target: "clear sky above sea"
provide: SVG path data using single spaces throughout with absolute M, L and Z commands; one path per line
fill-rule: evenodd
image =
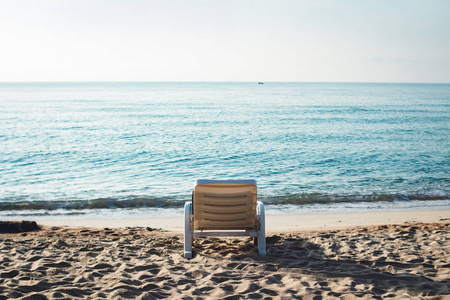
M 202 1 L 86 0 L 1 0 L 0 5 L 0 82 L 23 81 L 262 81 L 391 82 L 450 82 L 450 0 L 441 0 L 311 1 L 248 1 L 206 0 Z

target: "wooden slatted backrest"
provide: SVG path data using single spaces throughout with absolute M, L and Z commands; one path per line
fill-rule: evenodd
M 214 182 L 216 183 L 199 184 L 195 186 L 193 198 L 194 216 L 194 230 L 232 230 L 255 229 L 256 223 L 256 215 L 257 189 L 256 184 L 241 183 L 235 182 Z

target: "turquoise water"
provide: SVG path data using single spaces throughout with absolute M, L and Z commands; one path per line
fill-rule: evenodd
M 288 83 L 112 83 L 0 83 L 0 217 L 9 218 L 28 216 L 75 216 L 95 214 L 121 216 L 144 212 L 148 215 L 180 214 L 183 203 L 189 199 L 196 178 L 226 179 L 255 178 L 258 182 L 259 198 L 267 204 L 270 213 L 339 207 L 342 211 L 367 210 L 385 207 L 397 208 L 450 207 L 449 151 L 450 141 L 450 84 Z

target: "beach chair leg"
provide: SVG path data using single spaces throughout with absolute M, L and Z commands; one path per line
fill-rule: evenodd
M 187 258 L 192 258 L 192 242 L 193 238 L 191 222 L 191 205 L 193 205 L 189 202 L 185 202 L 184 213 L 185 220 L 184 227 L 184 257 Z
M 260 222 L 259 226 L 258 235 L 258 251 L 260 255 L 265 256 L 266 254 L 266 249 L 265 228 L 265 212 L 264 205 L 262 202 L 258 201 L 257 205 L 258 205 L 259 222 Z

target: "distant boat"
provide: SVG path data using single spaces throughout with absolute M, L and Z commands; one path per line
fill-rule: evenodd
M 262 82 L 258 82 L 258 84 L 265 84 Z

